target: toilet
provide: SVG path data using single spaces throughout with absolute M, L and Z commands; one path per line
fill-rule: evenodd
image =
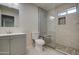
M 45 43 L 46 42 L 42 39 L 43 38 L 39 39 L 39 33 L 32 33 L 32 38 L 35 42 L 35 49 L 38 51 L 43 51 L 43 46 Z

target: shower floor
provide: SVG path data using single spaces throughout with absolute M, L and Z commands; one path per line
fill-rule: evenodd
M 77 49 L 65 46 L 64 45 L 56 44 L 56 50 L 58 50 L 66 54 L 75 55 L 79 55 L 79 50 L 77 50 Z

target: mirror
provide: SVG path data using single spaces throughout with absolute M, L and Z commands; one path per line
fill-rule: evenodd
M 6 6 L 0 5 L 0 27 L 14 27 L 18 26 L 19 18 L 19 10 L 12 8 Z
M 1 27 L 14 27 L 14 16 L 4 15 L 2 13 L 1 18 Z

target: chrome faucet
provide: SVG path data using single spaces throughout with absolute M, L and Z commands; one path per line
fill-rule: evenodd
M 9 31 L 6 33 L 10 34 L 13 32 Z
M 12 32 L 11 33 L 10 28 L 7 32 L 7 34 L 11 34 Z

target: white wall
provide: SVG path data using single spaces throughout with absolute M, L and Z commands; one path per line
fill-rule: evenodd
M 31 33 L 32 32 L 38 32 L 38 7 L 37 7 L 32 4 L 25 3 L 27 4 L 22 3 L 24 4 L 20 4 L 20 11 L 19 9 L 20 13 L 19 12 L 20 17 L 19 21 L 20 21 L 19 25 L 23 32 L 27 33 L 27 48 L 31 48 L 32 46 Z
M 53 33 L 53 31 L 57 33 L 55 34 L 54 32 L 53 35 L 56 35 L 56 40 L 55 38 L 56 42 L 57 43 L 58 43 L 62 45 L 66 45 L 65 46 L 74 48 L 79 49 L 79 43 L 78 45 L 79 41 L 79 13 L 75 13 L 67 15 L 66 16 L 66 24 L 64 25 L 58 25 L 58 18 L 57 13 L 62 11 L 68 8 L 73 7 L 76 5 L 74 4 L 66 4 L 62 6 L 61 6 L 56 9 L 50 10 L 48 16 L 51 16 L 49 15 L 56 17 L 53 21 L 53 23 L 52 24 L 48 24 L 48 32 L 52 31 Z M 54 30 L 55 29 L 57 30 Z
M 31 4 L 26 3 L 28 4 L 26 4 L 22 3 L 24 4 L 20 4 L 20 24 L 19 24 L 23 31 L 27 33 L 28 32 L 38 32 L 38 8 L 35 6 Z

